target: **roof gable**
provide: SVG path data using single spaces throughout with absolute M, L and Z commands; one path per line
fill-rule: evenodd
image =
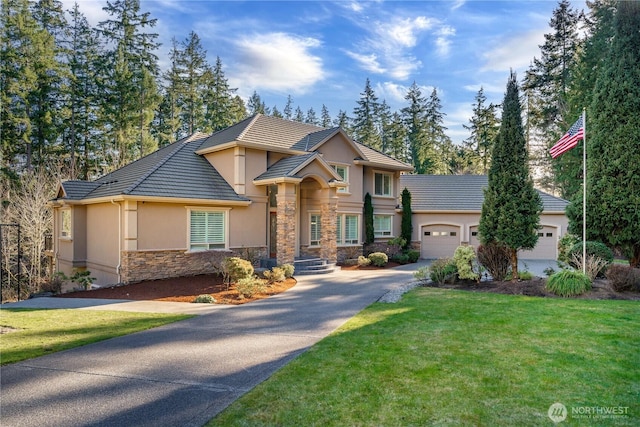
M 314 162 L 318 162 L 327 174 L 328 180 L 341 181 L 342 179 L 329 164 L 324 161 L 319 153 L 309 153 L 309 154 L 287 157 L 278 161 L 271 166 L 263 173 L 254 179 L 254 183 L 266 183 L 287 178 L 292 178 L 301 179 L 300 172 L 303 172 L 305 168 Z

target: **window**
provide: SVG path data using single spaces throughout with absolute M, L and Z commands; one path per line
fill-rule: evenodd
M 60 237 L 62 238 L 71 239 L 71 209 L 62 209 L 60 212 Z
M 319 246 L 321 238 L 321 216 L 317 214 L 311 214 L 310 217 L 310 246 Z
M 332 167 L 345 183 L 349 184 L 349 170 L 348 166 L 338 165 L 331 165 Z M 343 187 L 345 188 L 340 188 L 339 187 L 338 192 L 343 193 L 348 193 L 348 187 Z
M 378 196 L 392 196 L 392 187 L 391 183 L 392 181 L 392 177 L 390 174 L 382 173 L 374 173 L 374 194 Z
M 358 215 L 342 214 L 338 214 L 337 219 L 336 231 L 337 239 L 337 243 L 340 245 L 344 245 L 359 244 L 359 238 Z
M 392 236 L 392 219 L 391 215 L 374 215 L 373 221 L 374 229 L 374 237 Z
M 214 249 L 226 249 L 226 212 L 220 211 L 196 211 L 190 211 L 190 251 L 202 251 Z

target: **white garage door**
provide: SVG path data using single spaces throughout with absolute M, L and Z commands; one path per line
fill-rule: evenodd
M 527 251 L 520 251 L 518 257 L 522 259 L 557 259 L 557 245 L 558 239 L 556 227 L 544 226 L 538 233 L 538 241 L 536 246 L 533 250 Z M 477 233 L 478 227 L 473 225 L 470 229 L 470 245 L 477 249 L 480 244 Z
M 460 227 L 447 225 L 430 225 L 422 227 L 422 234 L 421 257 L 428 259 L 434 259 L 439 258 L 452 257 L 456 249 L 460 244 Z
M 538 241 L 536 246 L 533 250 L 527 251 L 520 251 L 518 255 L 521 259 L 557 259 L 557 245 L 558 239 L 556 227 L 544 226 L 538 232 Z

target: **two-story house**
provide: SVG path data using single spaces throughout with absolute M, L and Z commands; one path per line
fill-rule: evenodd
M 56 269 L 69 274 L 75 268 L 88 268 L 98 285 L 111 284 L 213 272 L 221 259 L 235 252 L 275 258 L 278 264 L 292 263 L 296 257 L 313 256 L 334 262 L 361 247 L 363 240 L 363 202 L 366 192 L 372 195 L 374 209 L 374 227 L 377 238 L 388 239 L 399 234 L 401 218 L 396 211 L 401 173 L 411 171 L 412 167 L 352 140 L 339 128 L 327 129 L 258 114 L 228 128 L 210 135 L 198 133 L 180 140 L 94 181 L 68 181 L 61 183 L 57 197 L 51 202 L 54 209 L 54 255 Z

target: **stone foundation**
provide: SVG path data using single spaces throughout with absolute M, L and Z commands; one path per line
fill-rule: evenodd
M 137 251 L 121 251 L 121 265 L 120 274 L 122 283 L 128 284 L 142 281 L 216 273 L 223 259 L 232 256 L 243 256 L 243 251 L 251 250 L 261 254 L 265 254 L 266 248 L 243 248 L 236 251 L 217 251 L 187 252 L 183 250 Z

